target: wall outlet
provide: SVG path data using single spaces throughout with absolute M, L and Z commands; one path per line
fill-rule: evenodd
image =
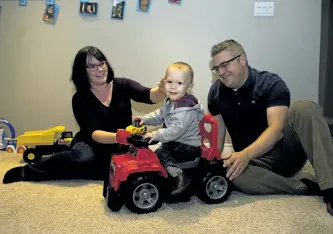
M 274 2 L 255 2 L 254 7 L 254 16 L 274 16 Z

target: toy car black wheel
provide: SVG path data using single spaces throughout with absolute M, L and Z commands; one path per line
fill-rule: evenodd
M 42 156 L 41 155 L 35 148 L 31 148 L 27 149 L 24 153 L 23 156 L 24 161 L 28 163 L 39 163 L 41 159 Z
M 109 185 L 106 192 L 106 201 L 107 205 L 110 209 L 110 210 L 115 212 L 120 210 L 123 205 L 123 200 L 121 198 L 120 193 L 114 190 L 114 188 Z
M 230 195 L 231 193 L 231 185 L 229 181 L 225 176 L 225 173 L 222 171 L 210 171 L 205 174 L 200 183 L 200 185 L 197 192 L 197 197 L 203 202 L 207 204 L 215 204 L 224 202 Z
M 158 179 L 158 175 L 141 175 L 143 176 L 134 177 L 126 186 L 126 190 L 123 194 L 125 197 L 125 204 L 128 209 L 134 213 L 140 214 L 153 212 L 160 208 L 164 200 L 163 198 L 163 194 L 161 191 L 161 186 Z

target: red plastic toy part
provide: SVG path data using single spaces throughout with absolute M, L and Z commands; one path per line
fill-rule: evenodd
M 152 150 L 148 148 L 131 146 L 130 152 L 124 154 L 118 155 L 114 155 L 111 162 L 111 184 L 113 184 L 115 192 L 119 189 L 120 183 L 126 181 L 128 176 L 132 174 L 143 172 L 160 172 L 163 177 L 167 179 L 167 173 L 165 169 L 161 164 L 158 158 Z M 121 144 L 130 145 L 128 142 L 128 138 L 132 135 L 129 131 L 122 129 L 118 129 L 116 135 L 116 142 Z M 113 172 L 117 171 L 117 173 Z
M 116 133 L 116 142 L 121 144 L 128 145 L 127 138 L 131 136 L 131 133 L 128 131 L 124 129 L 118 129 Z
M 214 160 L 214 157 L 217 160 L 221 160 L 221 154 L 219 149 L 218 148 L 218 127 L 216 119 L 211 115 L 209 114 L 205 114 L 199 125 L 200 129 L 200 133 L 202 141 L 201 147 L 202 153 L 202 157 L 210 161 L 210 160 Z M 210 141 L 208 146 L 207 146 L 204 141 L 206 140 Z M 206 128 L 207 124 L 209 126 L 211 126 Z
M 154 153 L 154 152 L 149 149 L 141 148 L 136 150 L 138 151 L 119 155 L 113 156 L 111 168 L 112 172 L 117 171 L 117 173 L 113 174 L 111 178 L 111 183 L 113 184 L 115 192 L 119 189 L 120 183 L 126 181 L 129 175 L 138 173 L 143 172 L 160 172 L 163 177 L 166 178 L 168 177 L 167 173 L 165 169 L 161 164 L 159 160 Z

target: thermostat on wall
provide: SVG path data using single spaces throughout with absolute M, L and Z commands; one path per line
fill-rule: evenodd
M 255 2 L 254 9 L 254 16 L 274 16 L 274 2 Z

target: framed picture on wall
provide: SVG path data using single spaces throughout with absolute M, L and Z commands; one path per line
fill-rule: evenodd
M 125 1 L 126 0 L 113 0 L 112 10 L 111 14 L 111 18 L 116 19 L 123 19 L 124 15 Z
M 149 13 L 151 4 L 151 0 L 137 0 L 137 11 L 140 12 Z
M 54 21 L 55 9 L 55 5 L 53 4 L 49 5 L 47 5 L 45 11 L 43 15 L 43 20 L 46 22 L 53 23 Z
M 19 0 L 19 6 L 26 6 L 27 4 L 27 0 Z
M 46 5 L 55 5 L 55 1 L 53 0 L 46 0 Z
M 181 2 L 181 0 L 169 0 L 169 3 L 175 3 L 180 4 Z
M 80 4 L 80 13 L 91 15 L 97 15 L 98 5 L 98 3 L 82 2 Z

